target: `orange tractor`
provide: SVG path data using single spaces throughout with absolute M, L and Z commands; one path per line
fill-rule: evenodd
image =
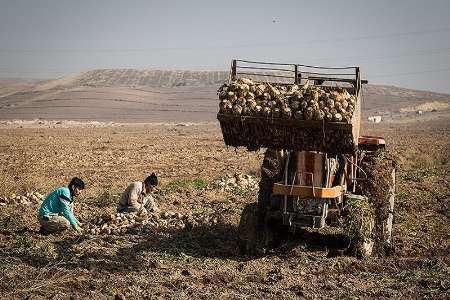
M 359 67 L 331 68 L 285 64 L 279 64 L 233 60 L 229 80 L 219 92 L 227 98 L 221 102 L 221 110 L 218 115 L 225 143 L 233 147 L 244 146 L 251 150 L 266 148 L 261 168 L 258 201 L 247 205 L 243 210 L 238 230 L 239 249 L 246 254 L 262 253 L 281 244 L 288 234 L 306 230 L 318 231 L 328 227 L 338 227 L 348 240 L 347 250 L 360 256 L 366 256 L 391 249 L 395 191 L 395 165 L 385 150 L 385 140 L 380 137 L 360 136 L 360 110 L 362 99 L 361 85 L 368 82 L 361 79 Z M 354 106 L 346 121 L 334 117 L 327 120 L 319 115 L 324 110 L 322 116 L 328 113 L 320 99 L 326 102 L 327 95 L 331 97 L 336 94 L 335 89 L 353 98 Z M 272 115 L 261 115 L 259 106 L 264 106 L 270 96 L 274 103 L 271 108 Z M 262 87 L 261 83 L 267 84 L 270 93 L 254 97 L 253 92 Z M 312 105 L 318 113 L 309 119 L 307 105 Z M 236 102 L 243 106 L 248 105 L 252 109 L 239 111 Z M 276 106 L 288 113 L 278 115 Z M 294 108 L 305 102 L 303 110 Z M 319 100 L 314 104 L 314 96 Z M 226 110 L 227 105 L 233 109 Z M 314 94 L 319 90 L 319 96 Z M 337 107 L 338 100 L 334 100 Z

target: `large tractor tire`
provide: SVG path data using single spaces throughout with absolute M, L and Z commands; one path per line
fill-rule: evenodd
M 374 210 L 374 226 L 373 235 L 375 244 L 374 249 L 377 254 L 384 255 L 393 251 L 393 242 L 392 238 L 394 213 L 395 192 L 396 176 L 395 163 L 392 159 L 388 157 L 386 151 L 378 151 L 365 157 L 361 163 L 361 167 L 364 172 L 361 176 L 367 176 L 367 179 L 363 181 L 359 184 L 360 194 L 367 196 Z
M 284 161 L 284 152 L 282 151 L 271 149 L 267 149 L 265 153 L 261 169 L 261 180 L 259 184 L 258 203 L 258 224 L 262 230 L 264 237 L 264 245 L 265 249 L 272 249 L 277 247 L 283 243 L 288 237 L 289 229 L 282 224 L 282 216 L 280 210 L 280 197 L 272 195 L 274 183 L 281 181 L 283 177 Z
M 367 197 L 359 195 L 350 194 L 346 194 L 344 201 L 345 206 L 343 212 L 344 222 L 343 226 L 344 232 L 350 242 L 349 247 L 350 254 L 360 257 L 367 257 L 372 255 L 374 247 L 374 236 L 375 214 L 374 209 Z
M 265 212 L 269 206 L 273 188 L 274 183 L 282 180 L 283 170 L 283 164 L 281 152 L 276 150 L 268 148 L 265 152 L 263 162 L 261 168 L 261 179 L 259 184 L 258 203 L 258 208 L 260 213 L 261 213 L 258 220 L 262 222 L 264 220 Z
M 238 244 L 241 254 L 253 255 L 265 253 L 267 248 L 272 246 L 276 243 L 279 236 L 278 231 L 279 225 L 275 218 L 268 212 L 274 183 L 280 181 L 282 177 L 283 164 L 281 152 L 273 149 L 267 149 L 265 153 L 261 168 L 261 179 L 259 185 L 258 199 L 256 203 L 251 203 L 246 206 L 242 212 L 238 229 Z
M 264 246 L 264 234 L 263 229 L 259 226 L 258 221 L 258 210 L 257 203 L 251 203 L 246 205 L 243 211 L 242 210 L 240 221 L 238 227 L 238 244 L 239 250 L 241 254 L 253 255 L 257 254 L 263 250 Z

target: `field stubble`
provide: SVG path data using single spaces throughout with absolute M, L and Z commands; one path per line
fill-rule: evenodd
M 189 298 L 329 298 L 350 297 L 373 298 L 445 298 L 449 297 L 449 239 L 448 223 L 450 216 L 450 133 L 448 125 L 432 124 L 418 128 L 405 124 L 366 127 L 365 132 L 385 136 L 391 151 L 399 162 L 394 238 L 396 250 L 391 256 L 361 260 L 353 257 L 329 257 L 329 249 L 334 246 L 325 239 L 292 243 L 265 257 L 253 258 L 238 255 L 235 237 L 240 212 L 246 203 L 256 201 L 256 190 L 238 188 L 224 191 L 211 183 L 236 173 L 257 175 L 263 154 L 225 148 L 217 125 L 189 126 L 159 126 L 151 125 L 92 128 L 0 128 L 1 196 L 20 195 L 36 190 L 43 194 L 58 186 L 67 184 L 72 176 L 79 176 L 87 182 L 85 193 L 75 206 L 75 212 L 82 222 L 89 222 L 101 215 L 114 212 L 117 197 L 130 181 L 143 179 L 148 172 L 155 171 L 161 179 L 161 188 L 155 195 L 162 211 L 172 211 L 187 215 L 201 216 L 196 224 L 185 229 L 166 228 L 116 235 L 77 235 L 70 232 L 52 236 L 39 236 L 36 214 L 38 203 L 26 205 L 15 203 L 0 206 L 0 296 L 7 298 L 40 298 L 57 297 L 111 298 L 118 294 L 131 298 L 154 297 Z

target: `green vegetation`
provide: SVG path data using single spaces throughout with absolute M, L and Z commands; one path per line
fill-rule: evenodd
M 0 272 L 4 272 L 13 266 L 12 264 L 6 261 L 0 260 Z
M 170 182 L 164 187 L 163 186 L 162 191 L 167 192 L 181 191 L 182 190 L 188 188 L 192 188 L 198 190 L 205 189 L 209 184 L 209 183 L 206 179 L 202 178 L 195 178 L 193 179 L 176 179 Z
M 232 192 L 234 195 L 239 196 L 243 198 L 247 198 L 248 196 L 252 194 L 252 190 L 251 190 L 248 188 L 240 186 L 237 186 L 236 188 L 232 190 Z
M 117 203 L 119 199 L 121 192 L 115 189 L 111 188 L 108 188 L 102 192 L 99 196 L 92 197 L 85 200 L 84 201 L 85 203 L 99 207 L 106 207 L 115 206 Z
M 439 294 L 446 290 L 449 285 L 447 266 L 443 260 L 439 259 L 425 259 L 420 265 L 415 268 L 401 271 L 397 275 L 398 280 L 405 282 L 418 282 L 423 289 L 426 294 Z
M 436 177 L 442 176 L 444 171 L 437 168 L 417 168 L 419 169 L 415 169 L 408 172 L 403 172 L 399 174 L 401 174 L 401 178 L 405 181 L 422 182 L 426 179 Z
M 192 186 L 196 189 L 203 189 L 207 187 L 209 183 L 208 182 L 206 179 L 201 178 L 197 178 L 193 180 L 192 181 Z
M 28 224 L 25 220 L 23 216 L 3 215 L 0 219 L 0 234 L 3 233 L 9 234 L 16 231 L 20 232 L 27 228 L 28 228 Z
M 373 217 L 374 212 L 372 207 L 369 202 L 367 197 L 355 197 L 346 198 L 345 218 L 344 229 L 346 236 L 351 240 L 369 241 L 372 237 L 372 230 L 373 224 L 371 224 Z
M 21 257 L 27 260 L 34 261 L 45 261 L 57 258 L 58 255 L 56 249 L 55 245 L 51 242 L 43 239 L 39 240 L 32 239 L 28 234 L 22 234 L 24 235 L 19 235 L 9 249 L 2 249 L 10 254 L 9 255 L 13 254 L 16 256 Z

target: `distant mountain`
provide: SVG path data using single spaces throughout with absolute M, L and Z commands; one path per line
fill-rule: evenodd
M 216 90 L 230 75 L 225 71 L 211 71 L 111 69 L 89 71 L 57 79 L 37 82 L 0 81 L 0 111 L 0 119 L 31 119 L 36 118 L 135 122 L 186 121 L 214 121 L 218 102 Z M 414 114 L 416 110 L 423 108 L 433 111 L 435 106 L 437 110 L 446 110 L 450 101 L 450 95 L 391 86 L 365 85 L 363 89 L 363 101 L 362 106 L 363 118 L 373 114 L 381 115 L 388 119 L 397 115 Z
M 101 69 L 86 72 L 72 76 L 70 80 L 63 79 L 59 84 L 63 86 L 79 86 L 102 87 L 108 86 L 147 87 L 166 87 L 189 86 L 201 86 L 221 84 L 228 78 L 228 72 L 224 71 L 200 71 L 178 70 L 151 70 L 129 69 Z
M 402 109 L 415 107 L 425 103 L 436 102 L 450 102 L 450 95 L 428 91 L 417 90 L 398 87 L 394 86 L 378 85 L 365 85 L 363 88 L 363 112 L 365 115 L 370 114 L 385 114 L 399 111 Z

